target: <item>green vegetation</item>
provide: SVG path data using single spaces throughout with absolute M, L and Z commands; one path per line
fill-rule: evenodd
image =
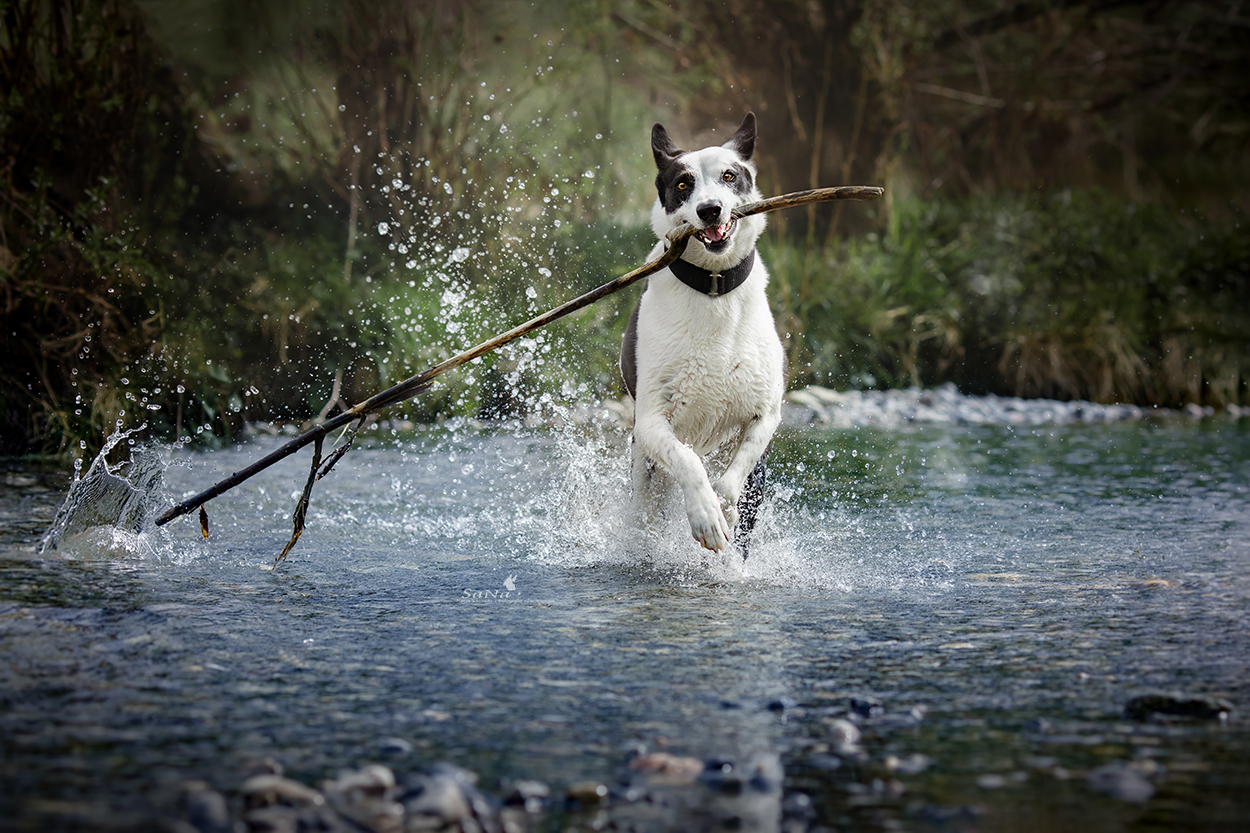
M 1244 214 L 1220 221 L 1175 214 L 1156 204 L 1133 203 L 1098 192 L 1064 193 L 1038 198 L 967 198 L 956 201 L 908 201 L 895 206 L 894 233 L 870 234 L 825 249 L 813 268 L 803 262 L 807 250 L 783 243 L 768 258 L 784 281 L 778 297 L 802 304 L 778 310 L 804 322 L 805 340 L 793 354 L 799 377 L 839 388 L 957 383 L 963 391 L 1181 406 L 1192 401 L 1219 406 L 1246 402 L 1250 362 L 1250 241 Z M 784 286 L 785 279 L 809 268 L 820 273 L 805 287 Z
M 481 3 L 312 2 L 8 0 L 0 3 L 0 262 L 5 318 L 0 344 L 0 454 L 90 450 L 118 424 L 146 423 L 160 437 L 228 438 L 246 420 L 303 421 L 375 391 L 641 263 L 651 245 L 649 124 L 660 119 L 689 144 L 717 140 L 751 107 L 762 117 L 761 187 L 770 194 L 829 184 L 884 184 L 886 201 L 773 215 L 765 247 L 796 383 L 853 386 L 956 382 L 965 390 L 1166 404 L 1248 404 L 1248 246 L 1243 228 L 1248 162 L 1241 12 L 1198 3 L 900 3 L 688 2 L 675 9 L 649 2 Z M 636 290 L 609 299 L 459 373 L 399 411 L 412 419 L 513 412 L 549 401 L 620 394 L 614 359 Z

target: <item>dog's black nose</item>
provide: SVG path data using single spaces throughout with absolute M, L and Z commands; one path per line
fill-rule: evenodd
M 722 211 L 722 207 L 720 203 L 716 202 L 708 202 L 702 204 L 697 207 L 696 212 L 698 216 L 706 224 L 719 223 Z

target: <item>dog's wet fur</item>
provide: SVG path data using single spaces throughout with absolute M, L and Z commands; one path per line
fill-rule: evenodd
M 693 537 L 708 550 L 723 551 L 736 544 L 744 558 L 765 492 L 767 451 L 780 418 L 786 375 L 785 358 L 765 293 L 769 274 L 754 248 L 766 224 L 762 214 L 734 220 L 730 214 L 734 207 L 760 199 L 753 160 L 757 133 L 756 115 L 749 112 L 728 143 L 695 151 L 680 150 L 660 123 L 653 127 L 651 145 L 657 169 L 657 196 L 650 223 L 660 241 L 650 255 L 653 260 L 664 251 L 667 232 L 687 222 L 698 229 L 682 255 L 681 280 L 671 267 L 653 275 L 628 324 L 621 353 L 621 370 L 635 406 L 632 452 L 632 480 L 641 511 L 651 515 L 661 510 L 666 491 L 675 486 L 682 494 Z M 728 465 L 713 484 L 703 461 L 723 447 L 730 451 Z M 690 274 L 711 275 L 709 291 L 691 283 Z M 719 294 L 721 275 L 732 275 L 741 283 Z

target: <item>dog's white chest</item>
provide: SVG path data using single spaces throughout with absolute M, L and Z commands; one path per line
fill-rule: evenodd
M 776 409 L 781 398 L 781 346 L 762 293 L 766 276 L 761 272 L 732 294 L 718 298 L 704 297 L 670 281 L 650 287 L 643 299 L 638 337 L 639 407 L 660 412 L 679 440 L 703 455 L 731 438 L 736 438 L 746 424 Z

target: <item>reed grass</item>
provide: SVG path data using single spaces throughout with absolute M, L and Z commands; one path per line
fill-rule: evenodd
M 955 382 L 968 391 L 1169 406 L 1246 404 L 1250 363 L 1250 250 L 1240 210 L 1218 219 L 1181 213 L 1157 204 L 1136 203 L 1093 191 L 1027 199 L 1015 197 L 896 203 L 896 233 L 833 242 L 820 253 L 818 288 L 802 302 L 791 293 L 777 297 L 778 311 L 788 330 L 796 381 L 846 388 Z M 790 286 L 810 253 L 786 240 L 770 240 L 767 255 L 782 288 Z

